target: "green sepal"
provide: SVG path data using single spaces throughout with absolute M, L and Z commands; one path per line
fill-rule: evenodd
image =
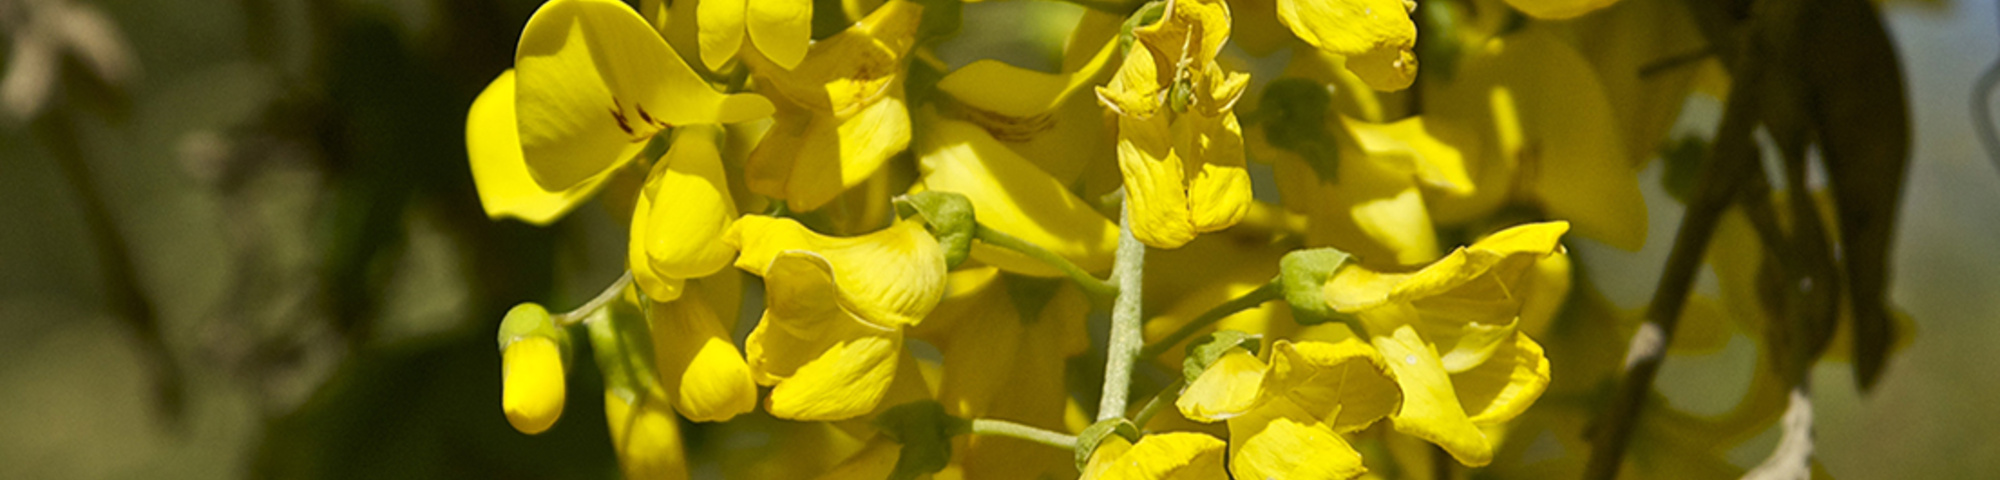
M 663 387 L 659 384 L 650 328 L 644 314 L 638 307 L 627 302 L 619 301 L 610 303 L 581 322 L 587 327 L 596 364 L 603 378 L 607 394 L 620 395 L 635 404 L 648 395 L 664 395 Z
M 1233 330 L 1220 330 L 1198 338 L 1187 345 L 1182 367 L 1183 378 L 1186 384 L 1191 384 L 1214 363 L 1231 350 L 1240 347 L 1254 354 L 1258 353 L 1262 336 L 1257 334 Z
M 1133 32 L 1136 28 L 1154 23 L 1162 18 L 1165 13 L 1166 2 L 1160 1 L 1151 1 L 1142 6 L 1124 21 L 1121 25 L 1118 40 L 1121 53 L 1128 52 L 1135 41 Z
M 944 249 L 948 268 L 955 268 L 969 257 L 971 243 L 978 229 L 973 206 L 964 195 L 951 192 L 926 191 L 897 197 L 893 201 L 900 216 L 918 215 L 925 221 L 930 231 Z
M 891 407 L 876 417 L 874 423 L 884 434 L 902 444 L 896 464 L 889 478 L 893 480 L 909 480 L 925 474 L 938 472 L 947 466 L 952 456 L 952 438 L 971 432 L 971 422 L 948 414 L 939 402 L 932 400 L 921 400 Z
M 498 338 L 499 349 L 503 352 L 512 344 L 521 340 L 534 337 L 548 338 L 559 346 L 565 366 L 570 363 L 573 348 L 571 338 L 567 330 L 556 326 L 550 313 L 541 305 L 531 302 L 524 302 L 510 309 L 504 317 L 499 329 Z
M 1303 325 L 1315 325 L 1333 321 L 1355 325 L 1359 323 L 1352 315 L 1335 311 L 1325 299 L 1322 288 L 1338 269 L 1349 261 L 1351 257 L 1348 253 L 1334 248 L 1321 248 L 1297 250 L 1286 254 L 1281 260 L 1280 276 L 1284 298 L 1291 309 L 1295 321 Z
M 1271 145 L 1298 154 L 1322 181 L 1330 183 L 1337 181 L 1340 153 L 1335 133 L 1327 127 L 1328 114 L 1333 99 L 1326 86 L 1309 79 L 1292 77 L 1274 80 L 1265 89 L 1260 99 L 1255 121 L 1260 124 L 1266 139 Z
M 1079 471 L 1086 469 L 1091 456 L 1104 439 L 1114 433 L 1132 442 L 1137 442 L 1140 436 L 1138 428 L 1130 421 L 1121 417 L 1099 421 L 1087 427 L 1078 434 L 1075 452 L 1075 462 Z

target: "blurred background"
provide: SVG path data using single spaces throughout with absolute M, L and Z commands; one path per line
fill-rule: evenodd
M 0 217 L 0 478 L 605 478 L 617 475 L 590 368 L 576 368 L 566 419 L 541 437 L 516 434 L 501 415 L 495 329 L 506 308 L 531 299 L 553 306 L 577 305 L 620 272 L 625 237 L 604 210 L 587 206 L 550 229 L 487 219 L 477 202 L 464 154 L 464 112 L 481 87 L 512 63 L 514 41 L 538 0 L 0 0 Z M 1890 2 L 1884 8 L 1909 81 L 1916 147 L 1896 245 L 1893 300 L 1917 320 L 1915 336 L 1871 395 L 1858 395 L 1846 364 L 1823 364 L 1814 373 L 1819 459 L 1836 478 L 1981 478 L 2000 470 L 1999 376 L 2000 328 L 2000 176 L 1975 139 L 1970 110 L 1975 79 L 2000 53 L 1999 13 L 1991 1 Z M 1640 253 L 1577 244 L 1591 277 L 1619 306 L 1636 309 L 1647 299 L 1680 217 L 1662 190 L 1656 161 L 1646 178 L 1653 235 Z M 1670 360 L 1658 386 L 1674 406 L 1695 412 L 1725 411 L 1749 384 L 1754 341 L 1739 337 L 1719 353 Z M 968 6 L 967 15 L 1003 15 L 1012 21 L 971 22 L 945 60 L 962 65 L 996 43 L 1017 42 L 1034 14 L 1074 17 L 1076 7 L 1042 1 Z M 1777 439 L 1772 432 L 1730 454 L 1739 466 L 1755 465 Z

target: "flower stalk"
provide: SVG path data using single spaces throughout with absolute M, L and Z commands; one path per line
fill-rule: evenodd
M 1028 425 L 1000 419 L 981 418 L 971 420 L 971 433 L 979 435 L 1002 436 L 1025 440 L 1052 447 L 1071 451 L 1076 447 L 1077 437 Z
M 1105 375 L 1097 418 L 1101 421 L 1123 416 L 1126 409 L 1132 372 L 1144 344 L 1141 319 L 1143 268 L 1146 247 L 1133 235 L 1131 199 L 1127 197 L 1121 210 L 1119 240 L 1115 256 L 1112 277 L 1117 284 L 1118 290 L 1113 306 Z

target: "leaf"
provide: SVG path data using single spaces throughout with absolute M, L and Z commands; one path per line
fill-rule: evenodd
M 1811 97 L 1807 107 L 1818 137 L 1837 207 L 1842 260 L 1845 267 L 1854 322 L 1854 369 L 1857 385 L 1866 392 L 1878 381 L 1895 335 L 1887 304 L 1890 244 L 1909 164 L 1910 122 L 1901 67 L 1893 44 L 1874 5 L 1866 0 L 1830 0 L 1807 10 L 1802 20 L 1800 64 Z
M 1333 98 L 1325 86 L 1306 78 L 1284 78 L 1272 82 L 1259 100 L 1257 115 L 1266 139 L 1271 145 L 1297 153 L 1312 169 L 1322 182 L 1335 182 L 1338 176 L 1339 150 L 1334 135 L 1327 127 L 1327 113 Z

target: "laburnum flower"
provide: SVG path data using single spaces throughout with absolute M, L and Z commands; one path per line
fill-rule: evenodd
M 733 300 L 741 282 L 714 282 L 741 274 L 734 272 L 723 272 L 704 281 L 696 290 L 701 294 L 687 295 L 670 302 L 653 302 L 646 313 L 653 344 L 652 349 L 661 387 L 671 401 L 672 408 L 690 420 L 698 422 L 726 421 L 756 408 L 757 389 L 743 355 L 730 338 L 733 317 L 721 317 L 713 304 Z
M 605 412 L 613 445 L 618 454 L 621 471 L 626 478 L 671 479 L 688 479 L 687 464 L 679 423 L 666 399 L 654 393 L 643 392 L 629 396 L 607 391 L 605 395 Z
M 670 301 L 680 297 L 686 279 L 705 277 L 728 267 L 736 252 L 720 240 L 737 216 L 717 145 L 721 132 L 712 126 L 697 125 L 679 128 L 674 134 L 668 151 L 654 166 L 637 196 L 631 222 L 627 262 L 635 281 L 650 298 L 656 301 Z
M 540 7 L 524 29 L 516 57 L 516 103 L 519 139 L 530 174 L 546 190 L 564 190 L 632 159 L 657 132 L 674 126 L 710 123 L 732 123 L 768 116 L 773 110 L 770 102 L 757 95 L 718 93 L 681 60 L 655 30 L 630 7 L 616 0 L 554 0 Z
M 468 112 L 466 131 L 467 151 L 475 186 L 483 208 L 490 218 L 513 218 L 537 225 L 546 225 L 558 219 L 597 191 L 608 175 L 596 175 L 566 188 L 552 190 L 542 187 L 531 174 L 523 156 L 515 113 L 516 72 L 511 69 L 504 72 L 487 86 L 473 102 Z
M 1118 435 L 1107 436 L 1092 454 L 1081 476 L 1081 480 L 1207 480 L 1227 478 L 1223 458 L 1225 443 L 1221 440 L 1205 434 L 1186 432 L 1168 432 L 1146 435 L 1135 444 Z
M 1308 328 L 1299 341 L 1279 340 L 1270 349 L 1268 364 L 1240 347 L 1230 349 L 1190 384 L 1175 404 L 1184 417 L 1203 422 L 1226 421 L 1230 432 L 1230 469 L 1236 478 L 1351 479 L 1365 472 L 1360 456 L 1341 435 L 1357 432 L 1397 410 L 1403 397 L 1393 374 L 1377 351 L 1336 324 Z
M 874 411 L 897 376 L 905 328 L 918 324 L 937 305 L 944 291 L 946 265 L 943 250 L 918 219 L 905 219 L 879 231 L 855 237 L 823 236 L 790 219 L 748 215 L 735 223 L 723 239 L 743 252 L 735 265 L 765 279 L 767 310 L 747 341 L 751 373 L 758 383 L 773 386 L 766 407 L 776 417 L 797 420 L 842 420 Z
M 1109 271 L 1118 236 L 1118 226 L 1070 191 L 1056 178 L 1001 144 L 988 131 L 968 122 L 937 117 L 925 112 L 930 119 L 924 135 L 917 143 L 918 163 L 921 174 L 916 189 L 957 193 L 965 196 L 974 208 L 979 223 L 1049 250 L 1089 272 Z M 1062 275 L 1051 266 L 1015 251 L 974 242 L 970 257 L 1011 272 L 1041 276 Z
M 1418 6 L 1414 0 L 1275 0 L 1275 8 L 1279 20 L 1299 38 L 1312 46 L 1345 59 L 1346 68 L 1356 74 L 1374 89 L 1386 91 L 1403 90 L 1414 82 L 1418 65 L 1414 50 L 1417 34 L 1416 27 L 1410 16 Z
M 1118 66 L 1118 32 L 1123 19 L 1109 13 L 1086 9 L 1068 39 L 1061 73 L 1050 73 L 1022 68 L 991 59 L 977 60 L 951 72 L 938 81 L 937 88 L 956 102 L 948 113 L 983 128 L 1003 145 L 1056 179 L 1061 185 L 1073 187 L 1084 196 L 1099 195 L 1117 187 L 1118 175 L 1114 162 L 1104 161 L 1115 156 L 1115 136 L 1093 94 L 1091 86 L 1102 84 Z
M 1100 102 L 1118 116 L 1118 156 L 1134 237 L 1156 248 L 1178 248 L 1202 233 L 1221 230 L 1238 223 L 1250 207 L 1251 193 L 1241 130 L 1233 110 L 1249 81 L 1247 73 L 1225 72 L 1215 59 L 1231 30 L 1228 6 L 1220 0 L 1183 0 L 1172 2 L 1156 23 L 1132 29 L 1136 41 L 1109 85 L 1096 89 Z
M 562 412 L 566 399 L 567 334 L 553 324 L 549 314 L 540 304 L 524 303 L 511 309 L 503 320 L 500 335 L 502 355 L 502 409 L 509 423 L 518 431 L 532 435 L 545 431 L 555 423 Z
M 948 414 L 962 418 L 986 418 L 1001 419 L 1055 431 L 1064 430 L 1067 403 L 1066 360 L 1089 349 L 1089 339 L 1081 333 L 1090 306 L 1082 291 L 1064 280 L 1008 276 L 993 266 L 961 269 L 950 274 L 944 299 L 925 322 L 911 329 L 910 335 L 933 344 L 943 354 L 937 398 Z M 956 440 L 954 461 L 967 480 L 1063 477 L 1076 474 L 1072 453 L 1006 436 L 974 435 Z
M 1543 295 L 1562 296 L 1532 281 L 1535 262 L 1562 249 L 1558 241 L 1569 225 L 1564 221 L 1516 226 L 1494 234 L 1411 273 L 1386 273 L 1351 264 L 1341 268 L 1323 287 L 1325 298 L 1335 310 L 1356 315 L 1368 331 L 1370 342 L 1390 366 L 1402 391 L 1403 405 L 1391 418 L 1395 430 L 1435 443 L 1465 465 L 1483 466 L 1492 460 L 1496 441 L 1481 429 L 1504 423 L 1526 410 L 1549 385 L 1549 365 L 1539 344 L 1518 330 L 1525 299 Z
M 1426 122 L 1448 143 L 1460 145 L 1475 189 L 1471 196 L 1432 195 L 1426 198 L 1438 224 L 1454 225 L 1485 217 L 1508 204 L 1538 205 L 1549 217 L 1574 223 L 1577 233 L 1626 250 L 1638 250 L 1647 238 L 1647 209 L 1611 103 L 1587 60 L 1545 31 L 1530 28 L 1514 34 L 1486 40 L 1464 58 L 1451 82 L 1427 83 L 1423 96 Z
M 785 201 L 793 211 L 810 211 L 820 208 L 840 193 L 871 178 L 891 156 L 907 148 L 911 137 L 911 123 L 904 99 L 906 66 L 924 7 L 904 0 L 888 2 L 846 30 L 813 44 L 795 68 L 785 68 L 754 53 L 744 57 L 760 82 L 759 87 L 777 101 L 776 122 L 749 157 L 744 179 L 753 192 Z
M 813 4 L 812 0 L 708 0 L 697 3 L 696 11 L 702 62 L 712 71 L 720 71 L 725 64 L 736 56 L 746 37 L 768 60 L 785 69 L 796 68 L 807 53 L 810 38 Z

